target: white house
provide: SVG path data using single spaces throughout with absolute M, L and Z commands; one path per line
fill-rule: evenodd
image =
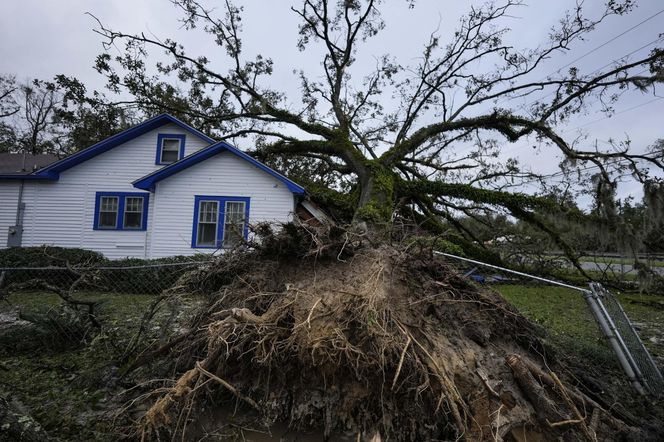
M 248 234 L 248 223 L 265 222 L 284 222 L 292 218 L 297 202 L 305 195 L 303 188 L 245 153 L 224 142 L 218 142 L 171 116 L 164 113 L 61 160 L 30 173 L 0 174 L 0 247 L 51 245 L 82 248 L 97 251 L 112 259 L 125 257 L 152 258 L 208 252 L 232 246 Z

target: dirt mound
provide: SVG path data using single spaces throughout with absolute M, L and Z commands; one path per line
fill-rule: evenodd
M 347 240 L 343 251 L 337 250 L 325 256 L 286 259 L 254 252 L 229 253 L 216 265 L 190 277 L 197 285 L 220 283 L 220 289 L 194 321 L 190 331 L 154 354 L 169 352 L 179 375 L 168 388 L 161 388 L 138 425 L 141 437 L 159 439 L 200 437 L 204 411 L 230 404 L 242 413 L 212 423 L 218 426 L 244 427 L 239 416 L 252 416 L 252 427 L 267 429 L 278 422 L 295 431 L 320 430 L 326 438 L 349 437 L 359 440 L 557 440 L 619 440 L 636 432 L 584 395 L 565 385 L 542 361 L 543 350 L 534 327 L 497 294 L 471 284 L 444 261 L 424 251 L 387 246 L 349 246 Z

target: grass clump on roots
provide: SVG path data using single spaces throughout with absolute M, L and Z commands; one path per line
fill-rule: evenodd
M 170 364 L 176 378 L 145 396 L 150 403 L 137 424 L 137 433 L 144 439 L 177 440 L 201 437 L 205 412 L 229 405 L 233 416 L 215 419 L 213 425 L 242 428 L 244 421 L 263 431 L 280 422 L 293 431 L 318 430 L 324 438 L 350 437 L 359 440 L 516 440 L 523 435 L 540 440 L 602 440 L 636 432 L 579 391 L 569 387 L 544 365 L 536 329 L 499 295 L 471 284 L 443 260 L 425 249 L 376 244 L 350 232 L 288 225 L 276 233 L 263 226 L 259 244 L 251 250 L 227 252 L 217 263 L 188 275 L 181 287 L 186 292 L 218 284 L 204 309 L 196 315 L 188 332 L 154 353 Z

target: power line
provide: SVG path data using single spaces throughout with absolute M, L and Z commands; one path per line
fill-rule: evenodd
M 642 25 L 661 14 L 664 13 L 664 8 L 633 26 L 595 48 L 572 61 L 551 74 L 560 72 L 561 70 L 582 59 L 612 42 Z M 589 74 L 590 76 L 604 68 L 641 50 L 661 40 L 664 40 L 664 36 L 662 36 L 640 47 L 617 59 L 598 68 Z M 519 109 L 523 109 L 537 101 L 552 95 L 556 92 L 552 92 L 540 98 L 520 106 Z M 473 147 L 460 152 L 465 154 L 466 153 L 472 151 Z M 613 115 L 629 111 L 634 109 L 628 109 Z M 650 103 L 650 102 L 637 106 L 636 108 L 643 106 Z M 505 99 L 510 99 L 507 97 L 503 97 L 498 101 Z M 525 146 L 515 149 L 518 150 L 528 146 Z M 594 122 L 602 121 L 604 119 L 600 119 Z M 595 123 L 593 122 L 586 124 L 589 125 Z
M 659 97 L 659 96 L 646 102 L 620 111 L 608 116 L 603 117 L 572 128 L 568 129 L 559 133 L 563 134 L 570 132 L 574 130 L 594 124 L 604 120 L 612 118 L 617 115 L 623 114 L 647 105 L 659 100 L 664 99 L 664 97 Z M 513 153 L 531 146 L 529 145 L 521 145 L 523 146 L 514 147 L 506 149 L 501 152 L 503 154 L 509 152 Z
M 566 133 L 576 129 L 582 128 L 613 117 L 639 108 L 647 105 L 659 100 L 663 99 L 664 97 L 658 97 L 660 96 L 641 104 L 623 110 L 608 116 L 598 119 L 592 121 L 563 131 L 562 133 Z
M 645 19 L 633 26 L 614 37 L 602 44 L 587 52 L 581 56 L 573 60 L 567 64 L 563 66 L 556 71 L 549 75 L 553 74 L 558 73 L 563 69 L 573 64 L 589 55 L 593 53 L 626 34 L 637 28 L 661 14 L 664 13 L 664 8 L 658 12 Z
M 592 75 L 609 66 L 614 63 L 615 63 L 619 60 L 626 58 L 643 49 L 664 39 L 664 35 L 640 47 L 621 57 L 612 61 L 612 62 L 608 63 L 592 72 L 588 75 Z
M 565 171 L 559 171 L 554 173 L 525 181 L 512 185 L 515 186 L 526 185 L 535 182 L 543 181 L 547 181 L 557 177 L 558 176 L 564 176 L 569 172 Z M 632 161 L 626 158 L 616 158 L 607 163 L 603 166 L 619 165 L 622 163 Z M 587 171 L 600 168 L 600 166 L 596 164 L 577 169 L 570 172 L 587 172 Z M 621 174 L 616 178 L 620 178 L 625 176 L 632 175 L 629 173 L 625 174 Z
M 610 62 L 598 68 L 591 72 L 588 76 L 591 76 L 597 73 L 606 67 L 612 65 L 620 60 L 624 59 L 645 48 L 660 41 L 664 40 L 664 35 L 652 41 Z M 518 107 L 518 109 L 523 110 L 535 103 L 555 94 L 557 92 L 553 91 L 541 97 L 524 104 Z M 635 75 L 639 75 L 647 70 L 646 68 Z

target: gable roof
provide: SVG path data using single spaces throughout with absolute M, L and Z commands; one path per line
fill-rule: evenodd
M 143 134 L 167 124 L 171 123 L 176 125 L 208 143 L 215 143 L 216 141 L 174 117 L 168 114 L 162 114 L 149 119 L 137 125 L 110 137 L 92 146 L 75 153 L 40 170 L 31 175 L 42 177 L 48 179 L 58 179 L 59 173 L 107 151 Z
M 133 186 L 137 188 L 150 191 L 154 191 L 156 183 L 215 155 L 222 152 L 228 152 L 249 163 L 272 176 L 286 185 L 289 191 L 296 194 L 305 194 L 305 189 L 297 184 L 244 152 L 225 142 L 222 141 L 200 150 L 180 160 L 143 177 L 133 182 Z

